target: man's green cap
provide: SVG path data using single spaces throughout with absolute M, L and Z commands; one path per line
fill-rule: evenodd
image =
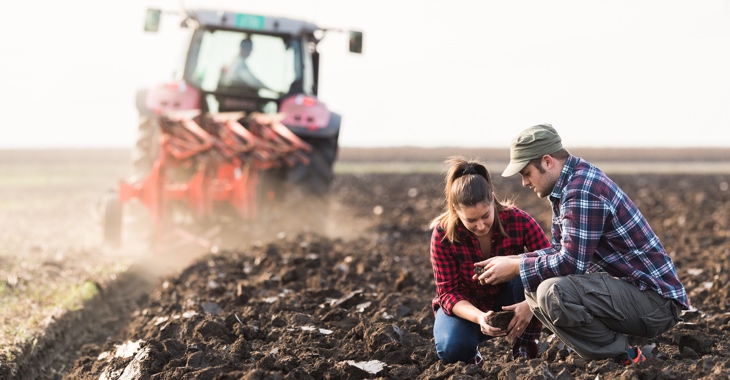
M 547 154 L 551 154 L 558 151 L 563 148 L 561 139 L 556 130 L 549 124 L 541 124 L 526 129 L 513 139 L 510 148 L 510 162 L 502 174 L 503 177 L 508 177 L 518 173 L 528 164 L 530 160 L 541 157 Z

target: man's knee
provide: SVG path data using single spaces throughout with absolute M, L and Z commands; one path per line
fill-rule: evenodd
M 589 323 L 593 318 L 581 303 L 580 298 L 576 291 L 574 283 L 566 277 L 555 277 L 546 280 L 541 283 L 534 294 L 535 301 L 535 305 L 533 309 L 533 313 L 539 313 L 545 316 L 545 319 L 555 326 L 569 327 Z
M 556 291 L 556 285 L 558 285 L 565 281 L 565 277 L 553 277 L 555 278 L 550 278 L 540 283 L 534 295 L 534 300 L 537 307 L 544 311 L 548 311 L 552 309 L 555 304 L 560 302 L 561 295 L 559 291 Z

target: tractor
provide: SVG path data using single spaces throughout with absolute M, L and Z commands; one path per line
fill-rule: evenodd
M 300 222 L 313 227 L 326 218 L 327 198 L 333 177 L 333 166 L 337 157 L 341 115 L 331 111 L 318 97 L 320 58 L 317 45 L 327 33 L 346 31 L 321 28 L 310 22 L 286 18 L 216 10 L 184 10 L 181 26 L 189 31 L 189 40 L 183 64 L 173 80 L 137 92 L 139 119 L 137 138 L 132 157 L 132 175 L 119 183 L 119 188 L 104 200 L 104 240 L 117 245 L 122 239 L 123 213 L 141 205 L 151 223 L 156 243 L 184 237 L 211 245 L 203 233 L 227 223 L 238 226 L 282 214 L 320 217 Z M 147 32 L 157 32 L 164 11 L 148 8 L 145 26 Z M 362 52 L 362 32 L 349 31 L 349 52 L 358 54 Z

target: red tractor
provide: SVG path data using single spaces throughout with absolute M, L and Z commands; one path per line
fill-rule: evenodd
M 185 236 L 204 241 L 201 230 L 220 227 L 226 221 L 238 224 L 276 214 L 277 208 L 296 210 L 302 215 L 322 215 L 333 176 L 333 165 L 337 156 L 341 116 L 331 111 L 317 98 L 320 56 L 316 47 L 328 30 L 300 20 L 223 11 L 186 10 L 181 26 L 190 30 L 190 41 L 179 78 L 139 92 L 137 99 L 140 121 L 137 141 L 133 156 L 133 176 L 119 185 L 119 190 L 105 201 L 104 236 L 107 242 L 117 244 L 121 241 L 124 205 L 130 203 L 144 206 L 154 229 L 155 242 L 160 243 L 168 236 Z M 157 31 L 162 11 L 148 10 L 145 30 Z M 351 31 L 349 35 L 350 52 L 362 53 L 362 33 Z

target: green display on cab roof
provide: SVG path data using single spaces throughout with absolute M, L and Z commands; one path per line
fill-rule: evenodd
M 247 29 L 260 30 L 264 28 L 265 18 L 264 16 L 245 14 L 237 13 L 235 19 L 235 23 L 237 27 Z

